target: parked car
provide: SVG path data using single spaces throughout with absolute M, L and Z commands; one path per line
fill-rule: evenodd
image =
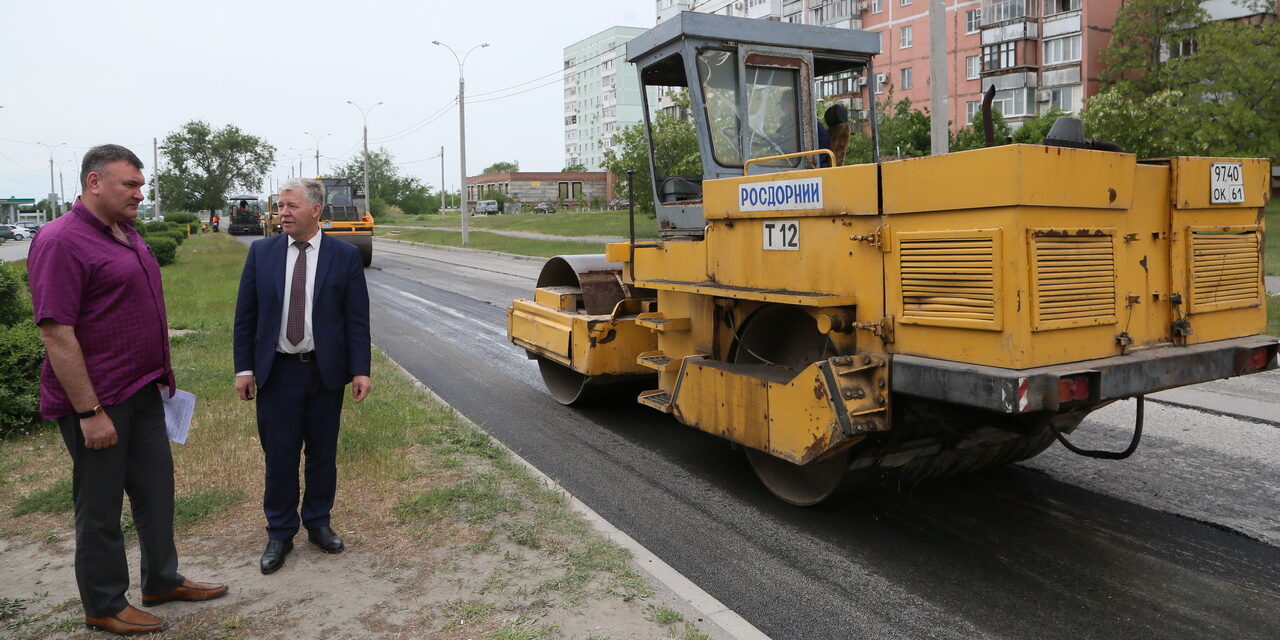
M 474 213 L 479 214 L 495 214 L 500 213 L 499 203 L 495 200 L 481 200 L 476 203 Z
M 612 210 L 619 210 L 628 209 L 630 206 L 629 200 L 618 198 L 608 202 L 607 209 Z
M 30 231 L 24 228 L 13 225 L 0 225 L 0 237 L 16 240 L 24 240 L 32 235 Z
M 543 202 L 534 206 L 533 211 L 535 213 L 539 213 L 546 214 L 555 213 L 556 211 L 554 204 L 547 202 Z

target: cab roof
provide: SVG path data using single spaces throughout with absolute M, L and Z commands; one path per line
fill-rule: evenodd
M 669 48 L 677 51 L 680 40 L 699 40 L 707 43 L 746 44 L 807 50 L 812 51 L 816 61 L 828 56 L 843 58 L 851 56 L 868 57 L 880 53 L 880 35 L 874 32 L 842 28 L 815 26 L 693 12 L 683 12 L 627 42 L 627 61 L 636 63 L 649 56 Z

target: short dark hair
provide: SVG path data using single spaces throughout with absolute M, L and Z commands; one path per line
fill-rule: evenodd
M 144 168 L 142 161 L 130 150 L 122 146 L 114 144 L 106 144 L 93 147 L 83 157 L 80 176 L 81 188 L 87 187 L 87 178 L 90 172 L 96 172 L 103 175 L 105 166 L 113 162 L 123 160 L 140 170 Z

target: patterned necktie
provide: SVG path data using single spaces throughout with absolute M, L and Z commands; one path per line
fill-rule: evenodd
M 307 249 L 309 243 L 301 241 L 296 241 L 292 244 L 298 251 L 291 283 L 286 333 L 287 340 L 295 346 L 303 340 L 305 327 L 305 304 L 307 265 Z

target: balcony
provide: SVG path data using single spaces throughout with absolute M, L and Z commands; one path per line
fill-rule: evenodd
M 984 0 L 981 8 L 982 28 L 997 26 L 1016 21 L 1036 20 L 1040 14 L 1038 0 Z

